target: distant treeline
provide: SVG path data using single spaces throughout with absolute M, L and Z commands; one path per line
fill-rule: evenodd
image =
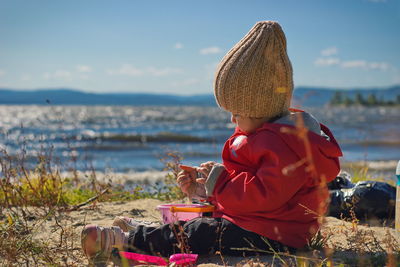
M 396 99 L 394 100 L 385 100 L 382 98 L 378 99 L 375 94 L 372 93 L 365 97 L 361 93 L 357 93 L 352 97 L 351 97 L 344 92 L 342 91 L 336 91 L 334 95 L 332 97 L 329 103 L 332 105 L 344 105 L 348 106 L 351 105 L 374 106 L 389 106 L 400 105 L 400 95 L 397 95 Z

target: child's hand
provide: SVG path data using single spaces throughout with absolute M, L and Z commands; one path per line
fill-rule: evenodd
M 209 161 L 208 162 L 202 163 L 198 169 L 197 167 L 197 171 L 201 174 L 203 178 L 196 179 L 198 183 L 202 183 L 204 184 L 211 171 L 211 170 L 216 163 L 217 162 Z
M 200 184 L 204 184 L 206 179 L 204 178 L 198 178 L 198 172 L 199 174 L 201 168 L 197 167 L 193 167 L 185 165 L 181 165 L 179 166 L 182 170 L 182 171 L 178 173 L 177 180 L 179 186 L 183 193 L 184 193 L 190 197 L 196 191 L 196 187 Z
M 177 182 L 182 192 L 189 196 L 192 195 L 195 189 L 196 185 L 197 173 L 196 168 L 184 165 L 180 165 L 179 167 L 183 170 L 178 173 L 177 180 Z

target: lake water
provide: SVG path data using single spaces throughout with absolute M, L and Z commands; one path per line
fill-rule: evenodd
M 230 115 L 216 107 L 142 107 L 120 106 L 15 106 L 0 105 L 0 147 L 8 156 L 25 155 L 24 162 L 29 167 L 37 165 L 37 155 L 44 154 L 63 169 L 67 170 L 73 168 L 80 170 L 87 170 L 93 168 L 98 171 L 129 172 L 133 171 L 160 170 L 164 167 L 160 159 L 169 151 L 179 151 L 184 158 L 183 163 L 196 165 L 207 160 L 220 161 L 220 152 L 224 142 L 230 135 L 235 127 L 230 122 Z M 374 160 L 400 160 L 400 108 L 388 107 L 365 108 L 361 107 L 331 107 L 329 108 L 310 108 L 306 110 L 331 129 L 342 148 L 345 161 Z

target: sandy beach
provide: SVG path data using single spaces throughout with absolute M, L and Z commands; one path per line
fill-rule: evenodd
M 327 238 L 326 245 L 327 249 L 317 252 L 302 253 L 303 257 L 323 260 L 331 254 L 333 261 L 350 264 L 363 255 L 371 255 L 399 250 L 400 236 L 393 228 L 385 227 L 372 227 L 331 217 L 326 217 L 322 232 Z M 64 236 L 67 232 L 71 237 L 69 245 L 73 252 L 75 258 L 80 259 L 82 264 L 88 263 L 80 248 L 80 232 L 85 224 L 95 224 L 103 226 L 111 226 L 115 216 L 126 216 L 150 222 L 161 222 L 161 216 L 156 206 L 165 202 L 154 199 L 141 199 L 136 201 L 118 202 L 93 202 L 83 207 L 78 210 L 64 213 L 59 219 L 63 224 Z M 252 258 L 231 257 L 222 255 L 217 255 L 206 257 L 200 257 L 198 262 L 199 266 L 228 266 L 253 262 L 259 262 L 263 264 L 272 263 L 279 266 L 283 262 L 275 256 L 260 256 Z M 115 182 L 152 182 L 163 179 L 165 172 L 144 172 L 146 173 L 126 174 L 98 174 L 98 179 L 111 179 Z M 36 222 L 39 230 L 34 238 L 49 240 L 56 245 L 62 234 L 60 228 L 55 226 L 56 222 L 52 219 Z M 396 162 L 368 162 L 369 166 L 377 170 L 389 170 L 395 167 Z M 295 261 L 289 257 L 282 257 L 288 264 Z
M 380 253 L 382 249 L 389 251 L 391 244 L 398 247 L 400 240 L 399 234 L 393 228 L 381 227 L 371 227 L 358 225 L 331 217 L 326 217 L 322 233 L 329 236 L 327 244 L 332 249 L 334 262 L 342 262 L 347 260 L 351 260 L 364 254 L 373 253 Z M 162 220 L 156 207 L 163 202 L 153 199 L 142 199 L 137 201 L 106 203 L 96 203 L 77 211 L 73 211 L 65 214 L 62 220 L 65 224 L 65 229 L 70 229 L 75 241 L 71 246 L 76 257 L 81 259 L 84 266 L 88 263 L 80 248 L 80 232 L 85 224 L 95 224 L 103 226 L 111 226 L 113 221 L 116 216 L 127 216 L 150 222 L 159 222 Z M 198 262 L 199 266 L 230 266 L 249 261 L 251 258 L 255 261 L 259 261 L 264 264 L 270 263 L 281 265 L 280 260 L 273 256 L 260 256 L 248 258 L 214 255 L 216 256 L 200 257 Z M 59 242 L 60 230 L 54 227 L 55 221 L 51 220 L 45 221 L 41 224 L 41 231 L 37 234 L 36 238 L 51 240 L 56 243 Z M 322 261 L 329 251 L 321 251 L 318 256 Z M 315 254 L 310 253 L 302 253 L 307 257 L 314 258 Z M 284 257 L 287 262 L 291 262 L 290 257 Z

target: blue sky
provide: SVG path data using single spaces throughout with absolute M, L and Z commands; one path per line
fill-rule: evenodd
M 400 83 L 400 0 L 292 0 L 232 1 L 222 0 L 182 1 L 152 0 L 134 1 L 70 0 L 66 1 L 44 0 L 40 1 L 0 0 L 0 87 L 16 89 L 59 88 L 72 88 L 89 92 L 139 92 L 189 94 L 212 93 L 212 81 L 216 66 L 226 52 L 247 33 L 256 22 L 262 20 L 274 20 L 279 22 L 285 31 L 288 42 L 288 52 L 293 66 L 295 86 L 309 86 L 343 88 L 368 87 L 386 87 Z

